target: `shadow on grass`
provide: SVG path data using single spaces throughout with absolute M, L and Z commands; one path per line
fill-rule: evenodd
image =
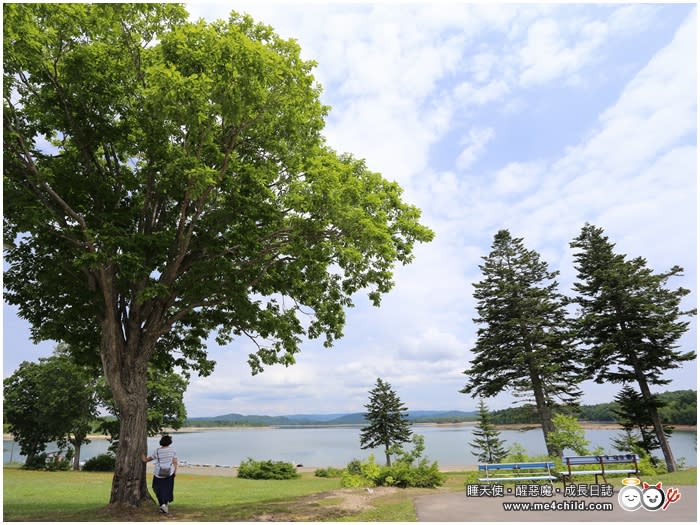
M 84 505 L 63 503 L 59 506 L 44 505 L 38 510 L 36 506 L 26 505 L 15 505 L 4 509 L 4 521 L 103 522 L 129 521 L 134 522 L 161 521 L 256 521 L 333 521 L 356 514 L 306 497 L 297 499 L 213 506 L 209 505 L 171 505 L 169 515 L 162 514 L 155 503 L 148 503 L 138 507 L 109 505 L 100 507 L 88 507 Z

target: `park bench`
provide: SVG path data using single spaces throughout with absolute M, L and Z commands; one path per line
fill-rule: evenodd
M 517 462 L 513 463 L 487 464 L 480 464 L 478 468 L 480 473 L 484 472 L 486 476 L 478 480 L 486 483 L 511 481 L 515 482 L 532 481 L 548 481 L 551 483 L 558 478 L 551 473 L 554 466 L 554 462 Z
M 560 473 L 565 486 L 567 480 L 573 482 L 573 476 L 591 475 L 595 476 L 596 484 L 598 484 L 598 476 L 602 476 L 603 480 L 607 484 L 606 475 L 613 474 L 624 474 L 628 476 L 633 475 L 638 477 L 639 471 L 638 464 L 639 456 L 635 454 L 627 453 L 616 455 L 573 456 L 567 456 L 563 458 L 563 463 L 567 470 Z M 571 467 L 582 467 L 595 465 L 595 468 L 591 469 L 576 470 Z M 624 468 L 606 468 L 610 465 L 621 465 L 626 464 L 630 466 Z

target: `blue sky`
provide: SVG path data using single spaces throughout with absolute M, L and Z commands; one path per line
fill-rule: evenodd
M 281 36 L 298 39 L 304 57 L 319 62 L 314 74 L 324 89 L 322 101 L 332 107 L 325 133 L 331 147 L 365 159 L 370 168 L 403 185 L 406 199 L 423 209 L 423 221 L 437 233 L 433 243 L 417 247 L 415 263 L 396 270 L 396 286 L 376 310 L 360 293 L 348 314 L 344 338 L 331 350 L 309 341 L 292 368 L 273 367 L 252 378 L 245 360 L 250 349 L 244 340 L 219 348 L 212 339 L 209 353 L 218 363 L 213 376 L 193 379 L 184 399 L 190 415 L 360 411 L 377 376 L 389 381 L 411 409 L 475 409 L 476 401 L 461 393 L 475 337 L 473 283 L 480 279 L 478 266 L 498 229 L 507 228 L 560 272 L 560 290 L 567 294 L 575 277 L 569 244 L 586 221 L 602 227 L 623 253 L 645 256 L 654 270 L 662 271 L 676 264 L 685 267 L 685 276 L 670 283 L 692 289 L 684 306 L 696 306 L 697 202 L 696 10 L 692 4 L 531 5 L 438 3 L 406 4 L 236 3 L 234 8 L 274 27 Z M 14 309 L 4 304 L 3 371 L 5 378 L 23 361 L 49 354 L 54 343 L 31 344 L 26 323 L 16 317 Z M 227 18 L 233 2 L 188 4 L 192 18 Z M 668 374 L 673 389 L 697 388 L 696 362 Z M 619 386 L 584 384 L 584 403 L 609 402 Z M 696 349 L 696 322 L 693 318 L 690 332 L 682 340 L 683 350 Z M 486 402 L 492 409 L 510 406 L 513 398 L 507 393 Z

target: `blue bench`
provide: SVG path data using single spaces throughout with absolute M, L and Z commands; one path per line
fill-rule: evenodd
M 551 483 L 558 478 L 551 473 L 554 466 L 554 462 L 523 462 L 520 463 L 480 464 L 478 468 L 480 473 L 485 473 L 485 477 L 478 480 L 486 483 L 511 481 L 515 482 L 530 481 L 548 481 Z
M 612 455 L 578 456 L 567 456 L 563 458 L 563 463 L 568 471 L 560 473 L 566 486 L 566 480 L 573 482 L 573 476 L 594 475 L 598 485 L 598 476 L 602 476 L 605 483 L 607 483 L 606 475 L 611 474 L 624 474 L 628 476 L 633 475 L 638 477 L 639 471 L 638 465 L 639 455 L 627 453 Z M 605 468 L 609 465 L 621 465 L 628 464 L 627 468 L 615 468 L 613 469 Z M 592 469 L 576 470 L 571 468 L 584 466 L 596 466 Z

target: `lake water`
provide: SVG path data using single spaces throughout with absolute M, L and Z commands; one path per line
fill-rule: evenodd
M 174 443 L 179 459 L 192 463 L 235 466 L 249 457 L 259 460 L 271 459 L 318 467 L 332 466 L 342 467 L 355 458 L 364 459 L 373 451 L 360 449 L 359 443 L 360 427 L 355 427 L 251 428 L 227 429 L 173 434 Z M 466 465 L 478 463 L 470 448 L 474 425 L 413 425 L 413 432 L 425 436 L 426 456 L 431 460 L 436 460 L 442 465 Z M 538 429 L 524 430 L 501 430 L 501 439 L 505 440 L 507 445 L 518 443 L 523 446 L 529 455 L 540 455 L 546 453 L 542 431 Z M 687 466 L 697 466 L 697 432 L 676 432 L 671 436 L 670 441 L 676 459 L 684 458 Z M 608 453 L 615 453 L 610 440 L 618 435 L 620 431 L 605 429 L 586 430 L 586 436 L 592 448 L 600 446 Z M 108 445 L 106 440 L 98 439 L 84 446 L 81 452 L 81 459 L 85 460 L 106 451 Z M 12 460 L 23 462 L 24 458 L 19 456 L 19 446 L 8 440 L 3 442 L 3 462 Z M 158 447 L 158 437 L 148 439 L 150 452 Z M 378 462 L 383 462 L 383 450 L 374 450 Z M 656 455 L 661 457 L 661 453 L 657 450 Z

